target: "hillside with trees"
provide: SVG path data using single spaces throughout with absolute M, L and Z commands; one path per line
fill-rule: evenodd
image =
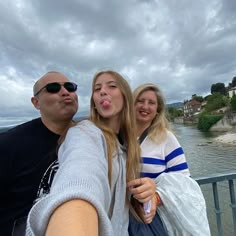
M 193 119 L 197 120 L 198 124 L 198 128 L 204 131 L 208 131 L 210 127 L 223 118 L 225 114 L 229 114 L 236 111 L 236 76 L 234 76 L 232 80 L 226 88 L 224 83 L 219 82 L 211 85 L 210 89 L 211 93 L 205 97 L 200 96 L 195 93 L 190 100 L 185 100 L 183 106 L 182 113 L 180 108 L 168 107 L 168 111 L 170 120 L 174 120 L 177 117 L 183 116 L 183 119 Z M 185 105 L 197 104 L 197 102 L 202 104 L 200 112 L 197 112 L 186 116 Z M 229 95 L 229 91 L 232 91 L 231 96 Z M 195 109 L 189 109 L 192 111 Z

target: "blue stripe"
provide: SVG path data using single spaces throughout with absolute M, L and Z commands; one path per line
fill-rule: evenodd
M 144 157 L 142 157 L 143 162 L 141 163 L 145 164 L 149 164 L 162 165 L 166 165 L 166 164 L 165 160 L 161 160 L 156 158 Z
M 169 161 L 180 155 L 184 154 L 182 147 L 180 147 L 176 149 L 166 156 L 165 160 L 166 160 L 167 163 Z
M 165 171 L 157 173 L 153 173 L 143 172 L 140 173 L 141 177 L 146 177 L 153 178 L 153 179 L 157 177 L 161 174 L 167 171 L 165 169 Z
M 188 169 L 188 166 L 186 162 L 184 163 L 182 163 L 178 165 L 171 167 L 167 169 L 167 172 L 176 171 L 178 171 Z

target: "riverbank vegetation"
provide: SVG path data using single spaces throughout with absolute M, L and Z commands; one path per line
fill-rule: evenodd
M 228 117 L 233 117 L 236 111 L 236 75 L 232 80 L 228 87 L 225 87 L 224 83 L 220 83 L 212 84 L 211 89 L 211 93 L 205 97 L 199 96 L 195 94 L 193 95 L 191 100 L 187 100 L 183 102 L 183 107 L 168 107 L 169 120 L 180 123 L 182 118 L 182 123 L 195 123 L 199 129 L 203 131 L 207 131 L 220 120 L 225 116 L 229 119 Z M 234 127 L 235 120 L 233 124 Z
M 235 110 L 236 106 L 236 95 L 234 94 L 232 98 L 230 98 L 223 94 L 223 90 L 220 94 L 220 92 L 213 92 L 212 95 L 208 96 L 207 99 L 207 103 L 203 110 L 198 116 L 198 128 L 203 131 L 207 131 L 227 114 L 228 114 Z
M 198 129 L 199 129 L 203 131 L 207 131 L 215 124 L 225 116 L 223 114 L 219 115 L 221 114 L 216 115 L 218 114 L 211 114 L 204 112 L 206 113 L 202 113 L 199 115 L 198 122 L 198 127 L 197 125 Z
M 231 99 L 230 103 L 232 111 L 236 111 L 236 94 L 234 93 Z
M 183 115 L 183 110 L 179 108 L 172 107 L 168 107 L 168 112 L 167 116 L 170 121 L 175 121 L 173 120 L 177 117 L 182 117 Z

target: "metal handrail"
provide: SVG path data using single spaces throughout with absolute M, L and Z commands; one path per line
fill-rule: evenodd
M 230 205 L 232 209 L 233 220 L 234 230 L 234 235 L 236 235 L 236 202 L 235 197 L 234 184 L 233 182 L 236 178 L 236 172 L 232 172 L 228 173 L 225 173 L 212 175 L 204 177 L 199 177 L 195 178 L 199 185 L 210 184 L 212 184 L 212 186 L 214 201 L 216 217 L 218 233 L 218 236 L 223 236 L 223 230 L 221 216 L 221 212 L 219 200 L 217 185 L 218 182 L 227 181 L 228 181 L 229 187 L 230 199 L 231 203 Z

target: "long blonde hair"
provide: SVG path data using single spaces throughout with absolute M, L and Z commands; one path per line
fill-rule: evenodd
M 136 129 L 135 114 L 133 104 L 133 99 L 131 90 L 129 85 L 127 81 L 118 73 L 114 71 L 111 70 L 101 71 L 96 74 L 93 79 L 92 88 L 93 92 L 97 78 L 103 74 L 109 74 L 116 80 L 117 86 L 120 90 L 123 96 L 124 100 L 124 106 L 121 112 L 120 119 L 120 132 L 127 148 L 126 174 L 126 180 L 129 181 L 134 179 L 138 177 L 140 173 L 140 149 L 136 139 Z M 93 93 L 90 101 L 90 118 L 93 123 L 102 130 L 106 140 L 107 145 L 108 161 L 108 173 L 109 183 L 111 183 L 112 173 L 112 158 L 113 154 L 117 149 L 117 138 L 115 132 L 106 125 L 106 120 L 99 114 L 95 108 L 95 104 L 93 100 Z
M 170 130 L 169 122 L 166 116 L 166 109 L 165 100 L 161 90 L 160 89 L 157 85 L 150 83 L 145 83 L 136 88 L 133 93 L 134 103 L 135 106 L 136 104 L 138 99 L 141 94 L 146 91 L 152 91 L 155 93 L 157 100 L 157 105 L 158 103 L 157 109 L 157 113 L 154 119 L 153 119 L 149 128 L 148 135 L 153 142 L 159 143 L 163 141 L 166 137 L 167 133 L 167 130 Z

